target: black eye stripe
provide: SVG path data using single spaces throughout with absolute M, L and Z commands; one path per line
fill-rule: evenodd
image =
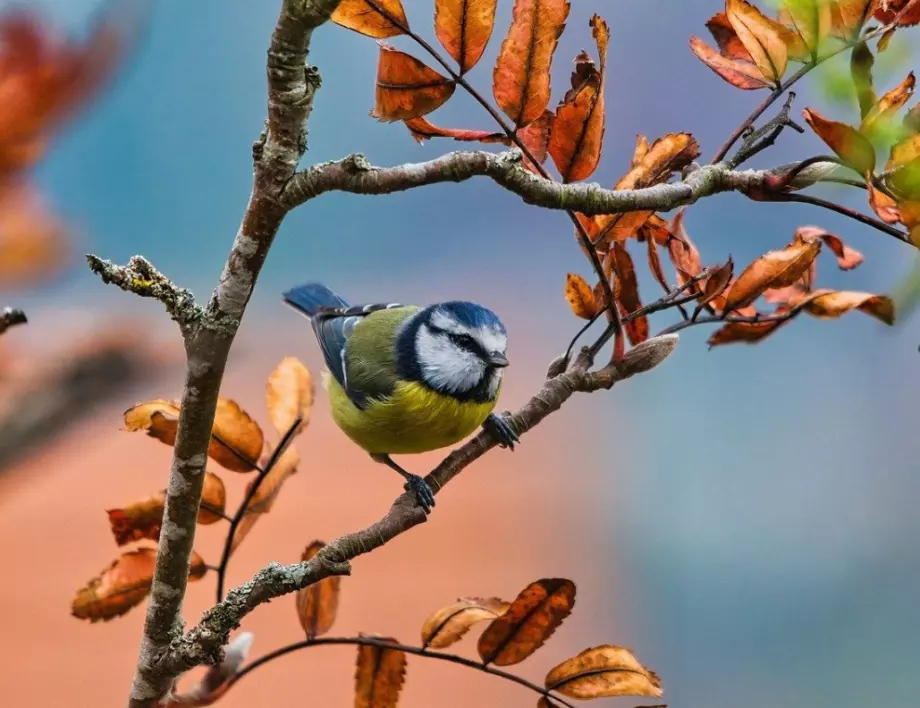
M 434 333 L 445 335 L 459 347 L 468 351 L 481 358 L 485 358 L 487 356 L 482 347 L 476 339 L 467 334 L 458 334 L 429 324 L 429 329 Z

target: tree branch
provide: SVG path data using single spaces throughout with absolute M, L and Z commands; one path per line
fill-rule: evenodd
M 171 656 L 171 646 L 182 637 L 181 609 L 185 592 L 215 408 L 228 354 L 259 274 L 273 240 L 287 211 L 280 198 L 285 185 L 292 176 L 306 147 L 306 125 L 320 81 L 314 68 L 305 66 L 313 29 L 323 24 L 338 5 L 338 0 L 284 0 L 267 55 L 268 113 L 267 127 L 253 148 L 254 178 L 250 199 L 217 287 L 195 328 L 186 336 L 187 370 L 154 577 L 135 675 L 128 708 L 149 708 L 170 690 L 177 675 L 163 658 Z
M 410 494 L 405 493 L 396 499 L 383 517 L 366 528 L 343 536 L 326 545 L 310 561 L 289 565 L 270 563 L 246 583 L 230 591 L 224 600 L 203 614 L 198 625 L 176 642 L 172 650 L 162 657 L 157 670 L 171 676 L 175 676 L 197 665 L 217 663 L 230 632 L 250 613 L 260 605 L 282 595 L 288 594 L 333 575 L 344 575 L 350 572 L 349 560 L 382 546 L 397 536 L 426 520 L 426 516 Z M 590 372 L 590 357 L 583 353 L 569 370 L 546 381 L 542 389 L 522 408 L 510 418 L 510 423 L 519 435 L 526 433 L 559 408 L 576 392 L 589 392 L 610 388 L 616 383 L 656 367 L 672 353 L 678 342 L 677 335 L 669 335 L 648 340 L 629 351 L 621 361 Z M 436 494 L 464 469 L 498 444 L 484 431 L 447 456 L 425 479 Z
M 16 309 L 7 307 L 0 311 L 0 334 L 5 333 L 7 329 L 14 326 L 27 323 L 27 318 L 24 312 L 20 309 Z
M 193 294 L 188 290 L 177 286 L 157 270 L 151 263 L 141 256 L 133 256 L 126 266 L 119 266 L 88 253 L 86 259 L 91 271 L 99 275 L 104 283 L 113 284 L 123 290 L 143 297 L 156 299 L 164 305 L 171 318 L 179 324 L 184 334 L 189 334 L 193 326 L 201 320 L 202 310 L 195 302 Z
M 597 183 L 559 183 L 533 174 L 522 166 L 520 152 L 513 150 L 498 154 L 485 151 L 456 151 L 426 162 L 412 163 L 387 168 L 372 166 L 363 155 L 355 154 L 338 161 L 317 165 L 297 173 L 284 190 L 283 202 L 290 210 L 326 192 L 343 191 L 358 194 L 386 194 L 444 182 L 462 182 L 477 176 L 487 176 L 504 188 L 520 196 L 526 203 L 549 209 L 574 210 L 588 215 L 609 214 L 641 210 L 664 211 L 691 204 L 703 197 L 726 191 L 746 191 L 761 188 L 765 181 L 782 173 L 772 170 L 733 171 L 724 163 L 702 167 L 689 173 L 686 180 L 632 190 L 612 190 L 601 188 Z

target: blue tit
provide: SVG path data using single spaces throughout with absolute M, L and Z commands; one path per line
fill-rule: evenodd
M 455 301 L 435 304 L 424 307 L 384 304 L 352 306 L 321 284 L 311 283 L 284 292 L 282 300 L 310 319 L 328 368 L 323 377 L 334 421 L 350 439 L 366 451 L 376 461 L 388 466 L 406 478 L 405 488 L 412 493 L 427 514 L 435 503 L 432 491 L 422 477 L 407 472 L 390 458 L 390 454 L 411 454 L 435 450 L 455 444 L 482 426 L 504 447 L 512 448 L 519 438 L 505 417 L 492 413 L 501 388 L 503 370 L 509 364 L 506 354 L 507 335 L 504 325 L 492 311 L 475 303 Z

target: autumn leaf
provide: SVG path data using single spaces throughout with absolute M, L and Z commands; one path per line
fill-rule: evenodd
M 548 106 L 550 98 L 550 71 L 553 55 L 570 9 L 569 0 L 515 0 L 510 28 L 502 44 L 493 73 L 493 93 L 499 107 L 513 121 L 515 128 L 529 124 L 541 116 Z
M 599 69 L 586 52 L 581 52 L 575 60 L 575 69 L 571 77 L 571 87 L 556 110 L 553 130 L 549 145 L 549 152 L 564 182 L 582 181 L 592 174 L 600 161 L 605 125 L 604 96 L 604 79 L 610 34 L 606 21 L 594 14 L 590 22 L 597 47 L 600 65 Z
M 633 155 L 630 166 L 630 170 L 640 164 L 642 160 L 647 153 L 649 148 L 649 144 L 646 136 L 637 133 Z
M 879 0 L 835 0 L 832 6 L 832 25 L 834 34 L 844 39 L 849 40 L 859 35 L 865 22 L 869 19 L 878 8 Z
M 728 290 L 723 311 L 728 312 L 753 303 L 769 288 L 776 288 L 792 285 L 805 273 L 820 251 L 821 241 L 797 237 L 795 241 L 784 249 L 770 252 L 759 258 L 746 268 Z
M 699 274 L 702 270 L 700 255 L 696 247 L 687 235 L 684 225 L 685 208 L 680 208 L 672 221 L 670 231 L 673 237 L 669 239 L 667 246 L 670 258 L 675 268 L 678 287 L 683 287 L 689 279 Z
M 595 301 L 594 294 L 591 287 L 582 276 L 575 273 L 568 273 L 566 278 L 565 291 L 565 296 L 573 313 L 579 318 L 589 320 L 595 317 L 598 311 Z
M 552 578 L 535 581 L 521 592 L 503 615 L 493 620 L 480 637 L 478 644 L 478 652 L 484 663 L 505 666 L 520 663 L 540 647 L 571 612 L 575 602 L 576 589 L 574 583 L 568 579 Z
M 296 473 L 300 460 L 296 448 L 289 446 L 280 456 L 262 480 L 255 492 L 236 530 L 231 547 L 232 552 L 236 550 L 262 516 L 270 511 L 286 479 Z M 247 497 L 252 487 L 259 479 L 253 479 L 247 486 Z
M 258 424 L 233 400 L 220 398 L 217 404 L 211 441 L 208 453 L 210 457 L 227 469 L 236 472 L 248 472 L 255 468 L 264 444 L 263 434 Z M 149 435 L 169 445 L 175 445 L 179 414 L 179 404 L 161 399 L 157 399 L 137 405 L 124 413 L 126 429 L 131 432 L 143 430 Z
M 861 119 L 865 119 L 877 102 L 877 98 L 874 90 L 872 70 L 874 63 L 874 57 L 865 42 L 860 42 L 854 46 L 851 56 L 850 68 L 853 84 L 860 110 Z
M 886 296 L 862 292 L 821 290 L 807 294 L 801 306 L 805 312 L 814 317 L 821 319 L 834 319 L 838 318 L 854 309 L 874 317 L 887 325 L 893 325 L 895 320 L 895 313 L 894 304 L 891 298 Z M 793 300 L 788 303 L 792 307 L 800 306 Z
M 209 525 L 222 520 L 226 504 L 226 494 L 224 482 L 219 476 L 206 470 L 203 486 L 201 505 L 197 519 L 198 523 L 204 525 Z
M 375 106 L 371 115 L 381 121 L 388 122 L 414 118 L 430 113 L 445 103 L 452 95 L 455 89 L 455 83 L 432 69 L 416 58 L 402 52 L 387 44 L 379 42 L 380 50 L 378 65 Z
M 297 591 L 295 598 L 299 621 L 306 634 L 307 639 L 312 639 L 326 633 L 331 629 L 336 617 L 340 592 L 340 576 L 333 575 Z M 324 541 L 315 540 L 304 549 L 301 560 L 308 561 L 322 548 L 326 545 Z
M 895 88 L 883 95 L 864 117 L 860 126 L 860 132 L 870 135 L 881 127 L 883 130 L 886 126 L 886 122 L 890 126 L 896 114 L 900 109 L 910 98 L 913 94 L 915 86 L 915 77 L 912 70 L 903 81 Z
M 702 294 L 697 303 L 694 314 L 694 318 L 708 305 L 713 304 L 718 312 L 722 307 L 722 303 L 716 302 L 729 286 L 732 280 L 733 274 L 733 261 L 730 256 L 726 263 L 713 269 L 706 278 L 702 286 Z
M 485 620 L 491 620 L 501 616 L 506 612 L 510 604 L 498 598 L 471 598 L 459 598 L 455 603 L 438 610 L 425 619 L 421 632 L 422 644 L 424 648 L 442 649 L 452 645 L 458 641 L 476 624 Z
M 719 12 L 713 16 L 706 22 L 706 26 L 719 48 L 719 53 L 724 57 L 751 63 L 753 62 L 750 52 L 745 48 L 724 12 Z
M 550 670 L 545 679 L 545 688 L 581 700 L 619 696 L 644 696 L 659 697 L 663 694 L 659 677 L 640 663 L 627 648 L 609 645 L 602 645 L 587 649 Z
M 783 319 L 774 319 L 749 322 L 731 322 L 727 323 L 713 333 L 707 341 L 709 348 L 732 343 L 757 344 L 790 320 Z M 775 314 L 784 315 L 787 309 L 781 308 Z
M 409 26 L 401 0 L 341 0 L 330 18 L 334 23 L 364 35 L 380 39 L 404 34 L 405 30 Z
M 374 645 L 359 645 L 357 653 L 357 665 L 355 679 L 355 708 L 396 708 L 405 679 L 406 667 L 406 654 L 400 650 Z M 360 636 L 397 644 L 396 639 L 374 635 L 360 634 Z
M 0 289 L 14 290 L 27 286 L 32 286 L 54 279 L 70 262 L 72 253 L 67 241 L 69 235 L 68 230 L 49 209 L 33 186 L 21 180 L 15 180 L 4 185 L 0 191 Z
M 896 201 L 873 185 L 870 179 L 867 183 L 868 196 L 870 206 L 879 218 L 886 223 L 891 224 L 899 223 L 901 219 L 901 215 Z
M 631 256 L 624 245 L 616 242 L 607 257 L 611 260 L 611 264 L 616 277 L 617 301 L 623 315 L 629 315 L 642 308 L 634 262 Z M 630 343 L 634 346 L 649 338 L 649 324 L 647 314 L 623 322 Z
M 874 149 L 868 139 L 854 128 L 846 124 L 826 119 L 813 109 L 807 108 L 802 111 L 805 119 L 817 134 L 844 162 L 862 175 L 874 172 L 876 161 Z
M 903 138 L 893 146 L 885 170 L 890 173 L 888 184 L 900 201 L 913 201 L 920 200 L 920 133 Z
M 87 619 L 92 622 L 109 620 L 120 616 L 143 601 L 149 593 L 153 578 L 156 556 L 156 549 L 143 547 L 124 553 L 115 561 L 78 592 L 72 603 L 72 615 L 80 619 Z M 189 580 L 197 580 L 204 576 L 207 571 L 207 567 L 199 555 L 193 552 L 191 562 Z
M 778 30 L 775 22 L 769 19 L 755 7 L 744 0 L 726 0 L 725 11 L 730 24 L 737 34 L 740 41 L 750 54 L 754 63 L 760 71 L 763 77 L 775 84 L 779 82 L 785 72 L 788 58 L 788 51 L 786 42 Z
M 847 271 L 851 270 L 861 264 L 864 259 L 863 255 L 858 251 L 845 244 L 839 237 L 817 226 L 801 226 L 796 231 L 796 240 L 808 240 L 821 239 L 836 257 L 839 269 Z
M 907 10 L 898 22 L 898 27 L 911 26 L 920 23 L 920 3 L 915 0 L 878 0 L 874 15 L 874 17 L 885 25 L 892 23 L 897 15 L 907 7 Z M 913 4 L 908 8 L 909 3 Z
M 480 59 L 491 36 L 494 25 L 497 0 L 435 0 L 435 29 L 438 39 L 451 56 L 459 65 L 459 74 L 466 74 Z
M 295 357 L 285 357 L 269 375 L 266 386 L 267 407 L 272 424 L 280 435 L 284 435 L 299 417 L 301 421 L 296 433 L 303 431 L 309 423 L 314 397 L 314 384 L 309 370 Z
M 714 50 L 698 37 L 690 36 L 690 47 L 694 54 L 719 76 L 731 85 L 743 90 L 754 90 L 771 86 L 770 82 L 764 79 L 759 69 L 750 61 L 727 57 Z
M 831 0 L 783 0 L 784 7 L 808 50 L 813 57 L 819 55 L 818 51 L 831 32 L 832 23 Z
M 158 540 L 161 527 L 166 495 L 164 490 L 154 495 L 127 505 L 123 508 L 107 510 L 111 530 L 119 547 L 129 543 L 143 539 Z

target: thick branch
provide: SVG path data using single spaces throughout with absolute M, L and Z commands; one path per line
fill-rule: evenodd
M 27 318 L 24 312 L 20 309 L 16 309 L 7 307 L 0 311 L 0 334 L 5 333 L 7 329 L 13 326 L 27 323 Z
M 430 161 L 383 168 L 371 165 L 363 155 L 355 154 L 338 161 L 317 165 L 296 174 L 284 191 L 284 204 L 291 209 L 326 192 L 342 191 L 360 194 L 386 194 L 444 182 L 460 182 L 479 176 L 487 176 L 504 188 L 520 196 L 526 203 L 550 209 L 570 209 L 590 215 L 646 210 L 665 211 L 690 204 L 705 196 L 728 191 L 746 191 L 761 188 L 765 180 L 778 174 L 772 170 L 733 171 L 725 164 L 706 166 L 693 171 L 683 181 L 633 190 L 608 190 L 594 183 L 560 183 L 535 175 L 524 168 L 518 150 L 498 154 L 485 151 L 455 151 Z
M 202 309 L 196 305 L 193 294 L 188 290 L 177 286 L 157 270 L 151 263 L 141 256 L 133 256 L 126 266 L 119 266 L 88 253 L 86 259 L 91 271 L 97 274 L 106 284 L 113 284 L 123 290 L 143 297 L 156 299 L 164 305 L 171 318 L 177 322 L 185 333 L 201 319 Z
M 174 676 L 197 665 L 216 663 L 231 631 L 259 605 L 317 582 L 325 577 L 350 573 L 349 560 L 378 548 L 404 532 L 426 520 L 426 516 L 410 495 L 404 494 L 397 498 L 383 517 L 367 528 L 343 536 L 331 542 L 309 561 L 290 565 L 271 563 L 246 583 L 230 591 L 225 599 L 204 614 L 198 626 L 188 632 L 163 659 L 160 670 Z M 578 358 L 571 369 L 545 382 L 540 392 L 509 419 L 519 436 L 526 433 L 559 408 L 576 392 L 589 392 L 610 388 L 616 383 L 656 367 L 672 353 L 678 340 L 673 334 L 649 340 L 631 350 L 622 361 L 595 371 L 588 371 L 590 360 L 585 354 Z M 469 465 L 498 444 L 484 431 L 447 456 L 426 478 L 435 494 Z

